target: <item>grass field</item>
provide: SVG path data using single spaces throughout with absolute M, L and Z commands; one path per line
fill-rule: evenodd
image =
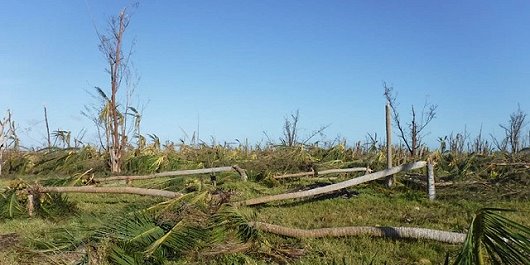
M 425 189 L 403 184 L 401 180 L 396 187 L 389 189 L 380 183 L 371 183 L 353 187 L 340 192 L 309 199 L 277 202 L 255 207 L 244 207 L 243 211 L 252 213 L 256 220 L 289 227 L 306 229 L 328 227 L 355 226 L 404 226 L 430 228 L 465 233 L 474 214 L 479 209 L 485 207 L 507 208 L 517 210 L 502 214 L 517 222 L 530 226 L 530 202 L 527 197 L 506 197 L 518 190 L 507 184 L 496 185 L 488 182 L 482 182 L 469 184 L 456 182 L 452 185 L 438 188 L 437 200 L 428 201 Z M 287 238 L 260 232 L 260 242 L 265 246 L 237 253 L 226 253 L 213 256 L 204 256 L 191 251 L 182 258 L 177 258 L 165 264 L 255 264 L 280 263 L 303 264 L 442 264 L 447 253 L 454 258 L 460 246 L 424 240 L 403 240 L 363 237 L 308 239 Z M 163 200 L 162 199 L 132 195 L 98 194 L 68 194 L 68 200 L 76 204 L 76 211 L 45 217 L 21 217 L 0 221 L 0 234 L 16 233 L 16 238 L 0 241 L 0 259 L 3 264 L 75 264 L 82 259 L 91 248 L 94 253 L 91 257 L 92 264 L 108 264 L 104 251 L 96 251 L 102 247 L 87 241 L 83 248 L 45 252 L 41 251 L 42 245 L 55 240 L 57 229 L 63 229 L 79 240 L 86 238 L 94 231 L 103 227 L 132 211 L 145 208 Z M 329 184 L 350 178 L 355 175 L 336 175 L 316 180 L 305 178 L 272 183 L 265 181 L 241 182 L 234 174 L 220 174 L 216 190 L 230 191 L 232 201 L 272 194 L 276 194 Z M 179 181 L 174 181 L 171 189 L 179 190 L 205 177 L 181 177 Z M 135 186 L 144 187 L 163 186 L 162 180 L 133 182 Z M 48 177 L 25 176 L 21 179 L 28 181 L 43 180 Z M 0 187 L 6 187 L 15 180 L 9 179 L 0 179 Z M 203 185 L 213 189 L 205 180 Z M 528 187 L 518 187 L 521 192 Z

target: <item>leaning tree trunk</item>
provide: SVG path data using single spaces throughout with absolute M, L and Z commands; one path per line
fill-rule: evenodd
M 346 227 L 330 228 L 312 229 L 308 230 L 292 228 L 260 222 L 252 222 L 251 225 L 252 226 L 259 230 L 279 235 L 297 238 L 308 238 L 331 237 L 358 236 L 363 236 L 401 238 L 425 239 L 448 243 L 463 243 L 466 237 L 466 234 L 422 228 L 406 227 L 386 227 L 368 226 Z
M 358 172 L 365 172 L 370 173 L 372 169 L 365 167 L 357 167 L 355 168 L 331 169 L 317 172 L 318 175 L 335 174 L 345 173 Z M 301 177 L 311 175 L 315 175 L 315 171 L 311 171 L 309 172 L 304 172 L 288 174 L 283 175 L 275 176 L 272 178 L 279 179 L 295 177 Z
M 423 161 L 418 161 L 420 162 L 416 162 L 398 166 L 385 170 L 369 174 L 359 177 L 342 182 L 318 188 L 297 192 L 275 195 L 268 196 L 251 199 L 244 201 L 235 203 L 241 205 L 248 205 L 246 206 L 261 204 L 276 201 L 306 197 L 318 195 L 328 193 L 346 188 L 352 186 L 382 178 L 391 175 L 398 173 L 398 172 L 411 170 L 421 168 L 426 166 L 427 162 Z

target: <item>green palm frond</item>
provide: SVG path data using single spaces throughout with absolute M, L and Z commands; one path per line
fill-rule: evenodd
M 78 210 L 76 203 L 72 202 L 66 195 L 57 193 L 46 193 L 41 195 L 40 203 L 38 208 L 37 208 L 39 215 L 46 217 L 64 217 L 71 214 L 77 214 Z
M 496 212 L 503 211 L 512 211 L 504 209 L 485 208 L 480 210 L 476 215 L 471 223 L 469 231 L 463 246 L 454 264 L 459 265 L 484 264 L 488 261 L 493 264 L 530 264 L 530 228 L 508 219 Z
M 112 264 L 123 265 L 140 265 L 145 264 L 145 261 L 143 255 L 135 252 L 127 251 L 125 247 L 120 246 L 117 244 L 111 246 L 108 255 L 108 260 L 112 262 Z
M 139 214 L 135 214 L 121 219 L 116 222 L 111 224 L 97 234 L 101 237 L 110 237 L 114 239 L 131 245 L 138 246 L 139 248 L 147 246 L 151 244 L 164 234 L 164 230 L 156 224 L 154 218 L 147 215 Z
M 167 211 L 173 209 L 181 204 L 186 201 L 193 197 L 193 196 L 197 193 L 193 192 L 192 193 L 188 193 L 183 195 L 183 196 L 178 197 L 158 203 L 152 206 L 145 209 L 139 211 L 139 212 L 144 213 L 152 212 L 157 213 L 159 213 Z
M 170 230 L 157 240 L 150 245 L 144 252 L 147 256 L 151 256 L 154 252 L 158 250 L 162 247 L 169 249 L 177 253 L 180 253 L 194 248 L 198 246 L 202 242 L 206 241 L 208 237 L 208 231 L 196 225 L 187 223 L 185 220 L 181 220 L 174 225 Z
M 30 238 L 30 244 L 40 252 L 40 253 L 57 252 L 68 250 L 73 250 L 77 248 L 86 242 L 87 238 L 84 234 L 89 232 L 87 228 L 79 226 L 75 227 L 67 228 L 62 227 L 49 230 L 45 232 L 45 239 L 39 238 Z
M 241 241 L 246 242 L 253 240 L 256 240 L 259 236 L 259 231 L 252 226 L 250 222 L 256 218 L 255 212 L 245 213 L 240 209 L 229 205 L 226 205 L 221 207 L 221 208 L 218 212 L 214 217 L 214 221 L 217 226 L 223 227 L 228 230 L 235 229 L 236 233 Z
M 3 193 L 1 194 L 0 201 L 0 216 L 7 218 L 13 218 L 22 214 L 25 212 L 25 208 L 21 205 L 17 196 L 17 190 L 15 189 L 8 189 Z
M 106 100 L 104 101 L 109 101 L 109 99 L 105 92 L 99 87 L 96 86 L 95 88 L 98 93 L 102 99 Z

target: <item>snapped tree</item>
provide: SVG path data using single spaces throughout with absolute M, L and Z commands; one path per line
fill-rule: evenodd
M 425 129 L 428 125 L 436 116 L 437 105 L 425 103 L 419 116 L 417 114 L 414 105 L 411 106 L 411 115 L 412 115 L 410 123 L 406 124 L 407 127 L 404 126 L 397 110 L 397 104 L 396 95 L 393 94 L 393 87 L 389 86 L 384 82 L 384 87 L 385 91 L 384 94 L 388 104 L 389 104 L 392 111 L 392 119 L 398 130 L 398 134 L 405 144 L 411 156 L 417 156 L 419 151 L 423 144 L 424 132 Z

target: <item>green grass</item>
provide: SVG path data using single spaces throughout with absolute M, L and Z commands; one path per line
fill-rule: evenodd
M 511 208 L 518 211 L 503 214 L 515 221 L 530 226 L 530 201 L 526 199 L 506 199 L 500 196 L 506 191 L 498 188 L 455 185 L 438 189 L 438 200 L 429 202 L 424 191 L 410 188 L 401 184 L 392 189 L 388 189 L 377 183 L 372 183 L 349 188 L 347 192 L 338 196 L 325 196 L 313 199 L 279 202 L 251 208 L 256 212 L 259 221 L 296 228 L 310 229 L 315 228 L 349 226 L 405 226 L 430 228 L 458 232 L 465 232 L 474 213 L 479 209 L 485 207 Z M 273 254 L 284 250 L 303 249 L 303 256 L 287 258 L 292 264 L 385 264 L 442 264 L 447 252 L 454 257 L 460 246 L 422 240 L 399 240 L 363 237 L 308 239 L 293 239 L 262 233 L 261 238 L 273 248 L 248 254 L 230 254 L 204 260 L 194 259 L 195 263 L 228 264 L 263 264 L 282 261 Z M 0 221 L 0 234 L 17 233 L 21 239 L 18 245 L 0 250 L 0 264 L 42 264 L 72 260 L 80 257 L 73 253 L 43 256 L 35 253 L 28 253 L 27 245 L 36 240 L 50 240 L 49 232 L 61 227 L 73 231 L 80 239 L 85 235 L 127 213 L 161 201 L 162 199 L 127 195 L 68 194 L 69 199 L 77 204 L 78 211 L 63 216 L 48 218 L 34 217 Z M 224 174 L 218 177 L 218 188 L 228 191 L 233 191 L 233 201 L 260 196 L 298 190 L 314 184 L 312 180 L 306 179 L 270 183 L 265 181 L 243 183 L 230 174 Z M 190 183 L 189 179 L 201 180 L 199 178 L 187 178 L 182 181 L 174 181 L 172 189 L 183 189 Z M 163 185 L 159 180 L 137 182 L 133 185 L 145 187 Z M 0 187 L 8 186 L 10 180 L 0 178 Z M 319 186 L 333 181 L 340 181 L 340 178 L 332 181 L 321 180 Z M 24 180 L 34 180 L 33 176 L 25 176 Z M 208 178 L 203 177 L 203 182 L 207 185 Z M 180 264 L 178 261 L 168 264 Z
M 259 220 L 285 226 L 307 229 L 348 226 L 401 226 L 420 227 L 465 233 L 474 212 L 483 207 L 495 207 L 515 209 L 520 212 L 506 214 L 512 219 L 528 226 L 530 222 L 528 215 L 530 211 L 530 203 L 526 201 L 498 201 L 494 202 L 478 201 L 462 201 L 455 197 L 451 200 L 437 200 L 433 202 L 429 201 L 423 193 L 419 191 L 409 190 L 405 187 L 400 187 L 393 190 L 386 190 L 376 185 L 368 185 L 357 189 L 358 195 L 351 198 L 336 198 L 303 202 L 279 203 L 273 206 L 266 206 L 257 208 Z M 428 241 L 383 239 L 379 238 L 357 237 L 353 238 L 329 239 L 315 239 L 293 240 L 297 246 L 306 248 L 310 252 L 299 260 L 299 264 L 332 264 L 334 260 L 340 260 L 344 259 L 352 264 L 370 264 L 373 260 L 375 264 L 382 264 L 386 261 L 390 264 L 411 264 L 429 261 L 433 264 L 442 264 L 446 253 L 455 254 L 459 246 Z M 272 238 L 280 243 L 284 239 Z M 445 191 L 439 190 L 440 194 Z

